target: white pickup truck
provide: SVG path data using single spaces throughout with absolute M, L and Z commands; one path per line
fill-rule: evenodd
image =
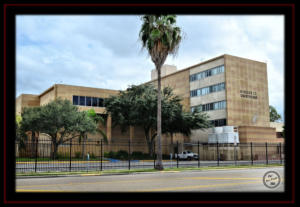
M 178 154 L 178 159 L 181 160 L 194 160 L 192 159 L 197 160 L 198 158 L 198 154 L 196 153 L 194 153 L 190 151 L 186 150 L 186 151 L 181 152 L 183 153 Z M 177 155 L 175 152 L 175 157 L 177 160 Z

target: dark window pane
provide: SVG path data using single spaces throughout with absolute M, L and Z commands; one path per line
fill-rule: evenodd
M 97 100 L 98 98 L 93 97 L 92 100 L 92 106 L 97 106 Z
M 217 121 L 216 119 L 214 124 L 216 127 L 219 126 L 218 119 Z
M 80 96 L 80 104 L 81 106 L 85 106 L 85 96 Z
M 79 105 L 78 96 L 73 96 L 73 105 Z
M 86 97 L 86 106 L 92 106 L 92 100 L 91 99 L 93 98 L 89 97 Z
M 103 107 L 103 99 L 102 98 L 98 98 L 98 105 L 99 107 Z

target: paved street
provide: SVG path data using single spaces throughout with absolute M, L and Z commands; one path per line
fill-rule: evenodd
M 19 192 L 186 192 L 190 191 L 199 192 L 278 192 L 284 192 L 284 167 L 270 167 L 268 168 L 234 169 L 224 170 L 183 171 L 179 172 L 175 171 L 167 172 L 140 173 L 124 175 L 95 176 L 87 175 L 63 177 L 31 178 L 21 178 L 16 181 L 17 186 L 16 191 Z M 272 189 L 265 186 L 263 182 L 264 174 L 269 171 L 276 171 L 280 176 L 280 182 L 278 187 Z

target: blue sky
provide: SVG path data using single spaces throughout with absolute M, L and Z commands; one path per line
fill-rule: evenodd
M 146 51 L 141 49 L 141 44 L 138 38 L 141 21 L 139 16 L 129 15 L 80 15 L 76 16 L 64 15 L 57 16 L 53 15 L 20 15 L 16 16 L 17 46 L 16 56 L 17 60 L 16 95 L 24 94 L 39 94 L 56 83 L 122 90 L 133 84 L 140 84 L 150 80 L 151 71 L 155 67 Z M 182 69 L 220 55 L 227 54 L 253 59 L 267 63 L 268 73 L 269 104 L 274 106 L 280 114 L 284 117 L 284 16 L 275 15 L 177 15 L 177 25 L 181 27 L 184 33 L 184 38 L 180 46 L 177 56 L 168 58 L 165 63 L 177 66 L 177 69 Z

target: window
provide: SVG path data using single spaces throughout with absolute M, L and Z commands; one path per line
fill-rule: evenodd
M 205 74 L 205 77 L 208 77 L 212 75 L 211 72 L 211 70 L 207 70 Z
M 78 101 L 79 97 L 77 96 L 73 96 L 73 105 L 79 105 L 79 99 Z
M 104 99 L 102 98 L 93 97 L 79 96 L 73 96 L 73 105 L 88 106 L 99 107 L 103 107 L 104 105 Z
M 203 79 L 203 78 L 207 77 L 221 73 L 225 72 L 224 71 L 224 65 L 220 66 L 218 66 L 214 68 L 201 72 L 196 74 L 190 75 L 190 82 L 197 80 Z
M 221 101 L 219 102 L 209 103 L 201 105 L 195 106 L 196 107 L 191 107 L 191 110 L 192 112 L 197 108 L 198 111 L 208 111 L 212 110 L 225 109 L 226 107 L 226 101 Z
M 85 96 L 80 96 L 80 104 L 81 106 L 85 106 L 86 105 L 85 100 Z
M 197 96 L 197 90 L 193 90 L 192 92 L 191 90 L 191 97 Z
M 86 97 L 86 106 L 92 106 L 92 98 L 90 97 Z
M 226 124 L 226 119 L 219 119 L 217 120 L 213 120 L 212 119 L 211 124 L 216 127 L 221 126 L 225 126 Z
M 97 102 L 98 98 L 92 97 L 92 106 L 97 106 Z
M 103 107 L 104 105 L 104 103 L 102 102 L 104 102 L 102 98 L 98 98 L 98 105 L 99 107 Z
M 201 96 L 201 89 L 197 89 L 197 96 Z
M 201 95 L 205 95 L 209 93 L 209 87 L 205 87 L 207 88 L 202 88 L 201 91 Z
M 217 102 L 215 103 L 214 104 L 214 109 L 217 110 L 219 109 L 219 103 Z
M 222 83 L 218 84 L 202 88 L 194 90 L 191 91 L 190 96 L 192 97 L 204 95 L 211 93 L 220 91 L 225 90 L 225 83 Z
M 218 71 L 217 68 L 213 68 L 211 71 L 212 76 L 213 75 L 216 75 Z

